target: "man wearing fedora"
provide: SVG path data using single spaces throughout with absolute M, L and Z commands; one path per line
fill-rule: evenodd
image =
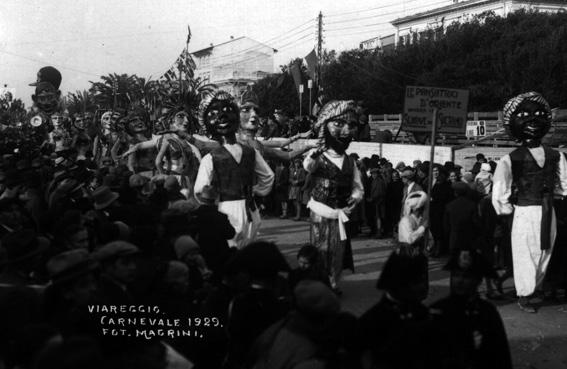
M 86 249 L 76 249 L 61 253 L 51 258 L 46 265 L 50 278 L 50 283 L 45 292 L 45 309 L 48 320 L 66 336 L 81 334 L 97 336 L 100 330 L 90 316 L 86 305 L 95 301 L 98 284 L 95 274 L 99 266 L 92 258 Z
M 124 241 L 114 241 L 103 246 L 93 253 L 93 258 L 101 264 L 100 291 L 99 297 L 103 303 L 120 304 L 131 304 L 135 302 L 134 297 L 131 292 L 131 284 L 135 281 L 137 268 L 135 257 L 139 254 L 139 248 L 132 244 Z

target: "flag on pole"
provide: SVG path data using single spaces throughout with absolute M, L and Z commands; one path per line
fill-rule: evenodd
M 294 80 L 296 87 L 296 88 L 298 92 L 300 88 L 300 84 L 301 86 L 303 82 L 301 71 L 300 64 L 301 63 L 297 62 L 292 64 L 290 68 L 290 72 Z
M 182 51 L 169 70 L 160 77 L 160 80 L 164 80 L 169 81 L 176 78 L 177 74 L 175 72 L 176 69 L 179 73 L 184 73 L 186 77 L 190 79 L 194 78 L 194 70 L 196 69 L 196 65 L 191 55 L 188 50 L 188 45 L 191 39 L 191 31 L 189 26 L 187 27 L 188 33 L 186 43 L 186 45 Z
M 313 80 L 315 80 L 316 76 L 316 72 L 318 63 L 318 58 L 316 54 L 315 49 L 314 49 L 304 58 L 306 62 L 309 76 Z

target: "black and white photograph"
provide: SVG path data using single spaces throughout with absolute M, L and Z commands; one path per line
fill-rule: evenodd
M 0 369 L 561 369 L 567 367 L 567 0 L 96 0 L 0 0 Z

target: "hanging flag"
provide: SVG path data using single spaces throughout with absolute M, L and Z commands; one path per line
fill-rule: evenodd
M 188 33 L 186 42 L 186 46 L 173 64 L 173 65 L 165 74 L 160 77 L 160 80 L 164 80 L 169 81 L 172 79 L 176 79 L 176 75 L 175 70 L 176 70 L 180 73 L 184 73 L 187 79 L 194 79 L 194 70 L 196 69 L 196 65 L 191 55 L 188 50 L 188 45 L 191 39 L 192 33 L 191 35 L 190 25 L 187 29 Z
M 309 76 L 313 80 L 315 80 L 318 62 L 318 59 L 314 48 L 308 55 L 304 58 L 306 62 Z
M 297 91 L 299 92 L 300 85 L 302 85 L 303 81 L 300 64 L 301 63 L 297 62 L 292 64 L 290 68 L 290 72 L 294 80 L 296 87 Z

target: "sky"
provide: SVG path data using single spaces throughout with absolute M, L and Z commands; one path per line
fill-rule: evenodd
M 98 81 L 100 76 L 112 73 L 124 73 L 157 79 L 171 66 L 184 47 L 187 36 L 187 26 L 191 27 L 192 37 L 188 51 L 195 51 L 209 45 L 227 41 L 232 37 L 246 36 L 269 45 L 279 51 L 275 54 L 274 71 L 293 58 L 306 56 L 316 46 L 316 19 L 320 11 L 323 15 L 324 48 L 333 49 L 339 52 L 358 47 L 359 43 L 370 38 L 392 34 L 395 30 L 388 22 L 400 17 L 451 4 L 452 0 L 355 0 L 348 1 L 326 0 L 95 0 L 1 0 L 0 5 L 0 85 L 15 89 L 15 95 L 30 106 L 33 87 L 27 85 L 35 81 L 37 72 L 42 66 L 51 65 L 59 69 L 64 77 L 60 88 L 63 94 L 89 88 L 91 81 Z

